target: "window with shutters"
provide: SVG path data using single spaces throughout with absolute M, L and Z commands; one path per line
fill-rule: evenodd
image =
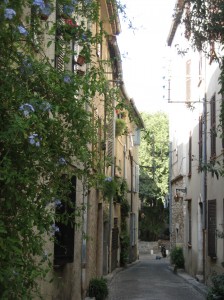
M 211 151 L 211 159 L 214 159 L 216 155 L 216 98 L 214 94 L 210 102 L 210 133 Z
M 107 134 L 107 153 L 108 161 L 109 165 L 111 165 L 114 159 L 113 154 L 114 156 L 113 146 L 114 148 L 114 120 L 112 116 L 110 116 L 109 115 L 107 125 L 108 123 L 107 129 L 108 127 Z
M 210 256 L 212 258 L 216 258 L 216 200 L 208 200 L 208 256 Z
M 224 96 L 222 93 L 222 97 L 221 110 L 220 116 L 221 120 L 222 132 L 222 137 L 221 135 L 222 139 L 222 149 L 224 149 Z
M 203 143 L 202 145 L 203 137 L 203 119 L 201 115 L 199 118 L 199 133 L 198 140 L 199 138 L 198 145 L 198 150 L 199 154 L 198 152 L 199 162 L 199 171 L 202 165 L 202 157 L 203 145 L 202 147 Z
M 189 140 L 189 144 L 188 159 L 188 176 L 191 176 L 192 172 L 192 136 L 190 132 Z
M 134 192 L 138 193 L 139 191 L 139 165 L 137 164 L 133 161 L 133 192 Z
M 140 129 L 138 128 L 135 129 L 134 140 L 134 145 L 136 145 L 136 146 L 140 145 Z
M 65 68 L 65 63 L 64 61 L 65 57 L 65 53 L 66 43 L 60 30 L 60 27 L 64 25 L 65 25 L 65 20 L 61 17 L 63 13 L 63 6 L 58 4 L 58 2 L 57 0 L 56 7 L 56 28 L 57 26 L 55 45 L 55 68 L 58 70 L 63 72 Z
M 54 266 L 62 266 L 67 263 L 70 263 L 74 261 L 74 224 L 72 220 L 72 215 L 75 211 L 76 199 L 76 178 L 74 175 L 71 179 L 70 192 L 67 199 L 61 202 L 61 204 L 56 207 L 56 214 L 63 216 L 68 216 L 68 222 L 61 222 L 59 221 L 54 224 L 59 230 L 55 233 L 54 254 Z M 68 178 L 65 174 L 62 179 L 64 181 Z

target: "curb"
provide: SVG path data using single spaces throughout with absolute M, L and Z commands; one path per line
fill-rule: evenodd
M 208 288 L 205 284 L 201 283 L 184 271 L 184 269 L 177 269 L 177 271 L 174 270 L 174 266 L 168 266 L 168 269 L 185 280 L 187 282 L 199 292 L 206 297 L 208 293 L 209 289 Z
M 131 267 L 136 264 L 140 262 L 140 260 L 137 260 L 131 263 L 127 264 L 128 265 L 124 267 L 120 267 L 115 269 L 110 273 L 106 275 L 102 276 L 106 279 L 107 279 L 109 285 L 113 279 L 114 276 L 120 272 L 130 267 Z

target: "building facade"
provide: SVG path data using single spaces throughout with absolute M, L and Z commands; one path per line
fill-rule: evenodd
M 223 178 L 218 175 L 213 166 L 218 164 L 222 165 L 223 153 L 222 123 L 220 116 L 223 101 L 222 96 L 219 92 L 221 88 L 219 84 L 220 69 L 218 63 L 207 57 L 204 53 L 192 50 L 186 35 L 186 29 L 180 21 L 187 8 L 182 1 L 177 1 L 176 6 L 178 12 L 173 20 L 167 42 L 170 49 L 169 67 L 167 84 L 170 119 L 170 180 L 171 246 L 180 246 L 184 249 L 185 269 L 193 276 L 208 283 L 213 272 L 222 273 L 222 263 L 224 256 L 223 240 L 216 234 L 223 231 L 223 192 Z

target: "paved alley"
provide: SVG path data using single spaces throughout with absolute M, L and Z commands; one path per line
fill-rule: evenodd
M 206 297 L 195 284 L 192 285 L 189 280 L 190 276 L 185 278 L 173 273 L 173 272 L 169 267 L 169 258 L 162 258 L 158 261 L 155 255 L 141 255 L 140 260 L 127 268 L 124 269 L 114 275 L 109 285 L 110 292 L 108 300 L 126 300 L 124 299 L 133 300 L 205 300 Z M 198 283 L 194 280 L 196 284 Z

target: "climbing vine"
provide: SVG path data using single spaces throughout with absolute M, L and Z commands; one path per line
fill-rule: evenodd
M 95 186 L 97 179 L 92 170 L 95 154 L 91 150 L 90 144 L 96 144 L 98 140 L 98 127 L 93 121 L 92 108 L 92 99 L 97 95 L 106 95 L 108 103 L 115 99 L 119 102 L 117 89 L 108 89 L 107 79 L 104 75 L 104 66 L 95 63 L 94 48 L 96 44 L 101 42 L 105 33 L 102 29 L 94 35 L 87 25 L 86 18 L 89 22 L 96 23 L 102 28 L 99 18 L 99 2 L 87 0 L 57 0 L 57 7 L 54 0 L 0 0 L 0 7 L 0 116 L 0 186 L 0 299 L 31 299 L 38 294 L 37 279 L 45 278 L 51 266 L 52 256 L 45 248 L 46 237 L 54 241 L 55 234 L 59 229 L 56 225 L 56 221 L 76 223 L 81 208 L 76 207 L 74 215 L 62 216 L 56 213 L 56 208 L 67 201 L 67 205 L 73 205 L 66 200 L 72 184 L 63 182 L 62 177 L 66 174 L 69 178 L 75 176 L 90 186 Z M 62 65 L 69 64 L 71 56 L 78 55 L 70 45 L 75 42 L 82 46 L 82 52 L 90 66 L 85 73 L 74 72 L 63 67 L 55 67 L 54 57 L 50 55 L 55 46 L 57 56 L 63 52 Z M 62 7 L 60 18 L 64 20 L 61 25 L 54 16 L 58 13 L 58 5 Z

